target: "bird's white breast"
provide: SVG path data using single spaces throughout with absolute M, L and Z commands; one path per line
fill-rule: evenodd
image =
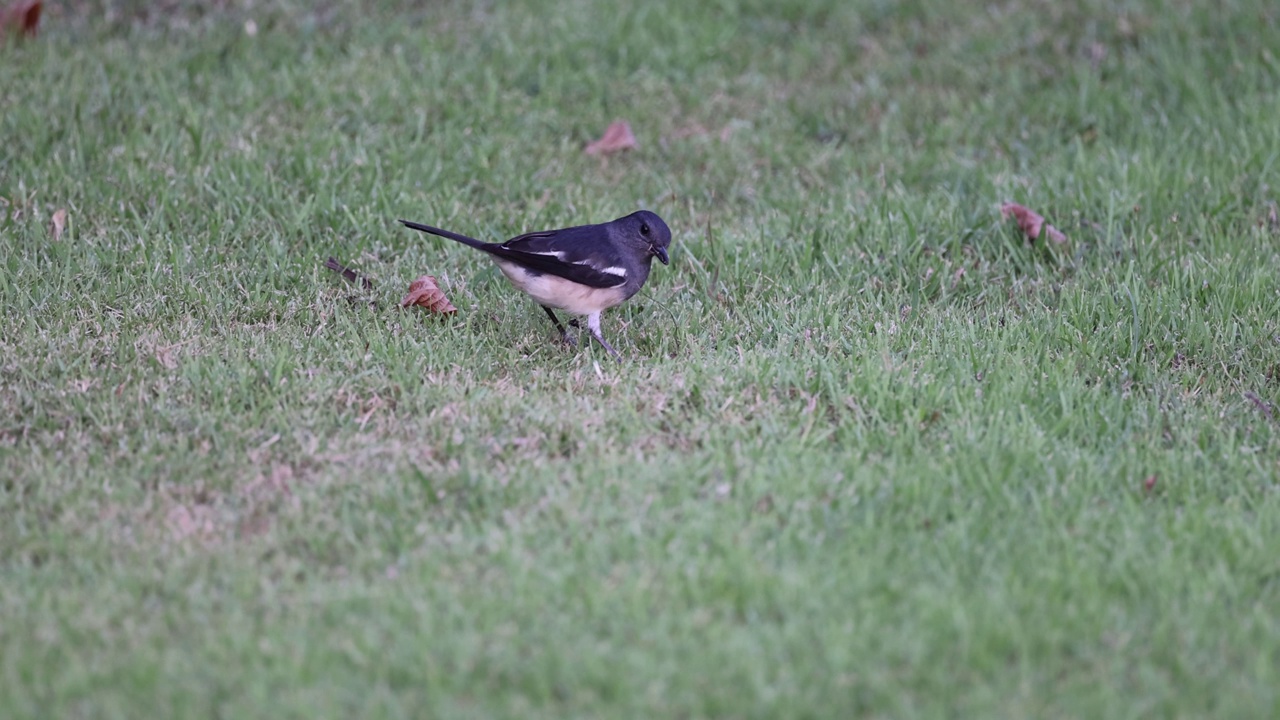
M 578 315 L 590 315 L 615 306 L 627 299 L 622 287 L 604 288 L 592 288 L 548 273 L 534 274 L 511 262 L 495 258 L 496 263 L 512 284 L 543 305 Z

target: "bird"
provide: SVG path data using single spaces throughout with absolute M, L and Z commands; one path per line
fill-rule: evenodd
M 513 285 L 539 303 L 558 330 L 563 341 L 572 345 L 574 340 L 556 315 L 555 309 L 587 318 L 587 327 L 592 337 L 620 363 L 623 357 L 603 337 L 600 324 L 603 311 L 621 304 L 636 294 L 647 281 L 654 257 L 665 265 L 669 264 L 668 250 L 671 240 L 671 230 L 655 212 L 641 210 L 605 223 L 526 233 L 500 243 L 489 243 L 446 230 L 406 220 L 399 220 L 406 227 L 455 241 L 487 253 Z

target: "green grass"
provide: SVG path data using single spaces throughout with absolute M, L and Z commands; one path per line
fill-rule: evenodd
M 1270 717 L 1280 711 L 1280 232 L 1269 217 L 1280 194 L 1280 13 L 1273 2 L 833 2 L 607 3 L 151 3 L 99 0 L 47 9 L 38 40 L 0 45 L 0 52 L 0 622 L 0 716 L 25 717 L 1010 717 Z M 603 326 L 626 360 L 618 366 L 597 347 L 561 348 L 544 316 L 476 252 L 398 227 L 401 216 L 496 240 L 533 229 L 609 220 L 641 206 L 659 211 L 675 232 L 671 263 Z M 1027 243 L 997 210 L 1005 199 L 1040 209 L 1072 238 L 1063 248 Z M 460 313 L 444 320 L 395 306 L 410 279 L 437 275 Z M 641 150 L 601 162 L 580 150 L 615 117 L 631 121 Z M 331 254 L 375 279 L 374 291 L 357 290 L 321 268 Z M 58 241 L 47 228 L 58 207 L 71 219 Z

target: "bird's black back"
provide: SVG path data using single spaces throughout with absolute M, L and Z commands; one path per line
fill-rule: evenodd
M 617 274 L 604 272 L 604 268 L 621 268 L 634 272 L 618 245 L 611 241 L 608 224 L 585 225 L 555 230 L 526 233 L 501 243 L 487 243 L 449 231 L 405 220 L 400 220 L 407 227 L 456 241 L 517 264 L 529 270 L 553 275 L 594 288 L 611 288 L 624 284 L 628 278 Z

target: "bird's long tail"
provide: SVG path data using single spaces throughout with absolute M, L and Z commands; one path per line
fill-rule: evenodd
M 483 250 L 489 244 L 464 235 L 459 234 L 446 230 L 402 219 L 398 221 L 407 227 L 413 229 L 435 235 L 456 241 L 469 246 Z

